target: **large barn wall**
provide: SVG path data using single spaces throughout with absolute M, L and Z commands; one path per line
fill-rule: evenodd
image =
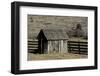
M 40 16 L 28 15 L 28 38 L 31 39 L 36 38 L 40 30 L 40 29 L 47 28 L 64 28 L 68 29 L 74 26 L 79 23 L 82 25 L 85 30 L 87 30 L 86 26 L 87 28 L 87 17 L 70 17 L 72 16 L 68 17 L 67 15 L 67 17 L 53 16 Z

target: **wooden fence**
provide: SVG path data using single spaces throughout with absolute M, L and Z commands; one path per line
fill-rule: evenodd
M 28 52 L 36 52 L 38 49 L 38 40 L 36 40 L 28 39 Z
M 88 54 L 88 42 L 75 41 L 68 41 L 68 49 L 69 53 L 73 53 L 84 54 Z
M 76 41 L 68 41 L 68 49 L 69 53 L 73 53 L 84 54 L 88 54 L 88 42 Z M 38 40 L 34 40 L 30 39 L 28 41 L 28 52 L 38 52 Z

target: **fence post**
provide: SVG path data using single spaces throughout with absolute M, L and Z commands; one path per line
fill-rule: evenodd
M 68 46 L 69 50 L 68 48 L 70 54 L 71 51 L 70 46 L 70 41 L 68 41 Z
M 80 42 L 78 42 L 78 43 L 79 55 L 80 53 Z

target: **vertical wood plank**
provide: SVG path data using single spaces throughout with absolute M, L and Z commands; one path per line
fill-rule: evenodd
M 66 50 L 67 52 L 65 53 L 68 53 L 68 41 L 66 39 Z
M 63 40 L 61 40 L 61 54 L 63 51 Z
M 59 42 L 59 54 L 60 52 L 60 40 Z
M 50 49 L 50 42 L 48 40 L 47 49 L 47 53 L 49 53 Z

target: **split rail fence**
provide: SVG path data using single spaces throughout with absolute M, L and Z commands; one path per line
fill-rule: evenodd
M 68 41 L 68 52 L 71 53 L 85 54 L 88 54 L 88 42 L 76 41 Z M 30 39 L 28 41 L 28 52 L 38 52 L 38 40 L 34 40 Z
M 88 54 L 88 42 L 76 41 L 68 41 L 68 50 L 70 54 L 71 52 L 74 53 L 84 54 Z

